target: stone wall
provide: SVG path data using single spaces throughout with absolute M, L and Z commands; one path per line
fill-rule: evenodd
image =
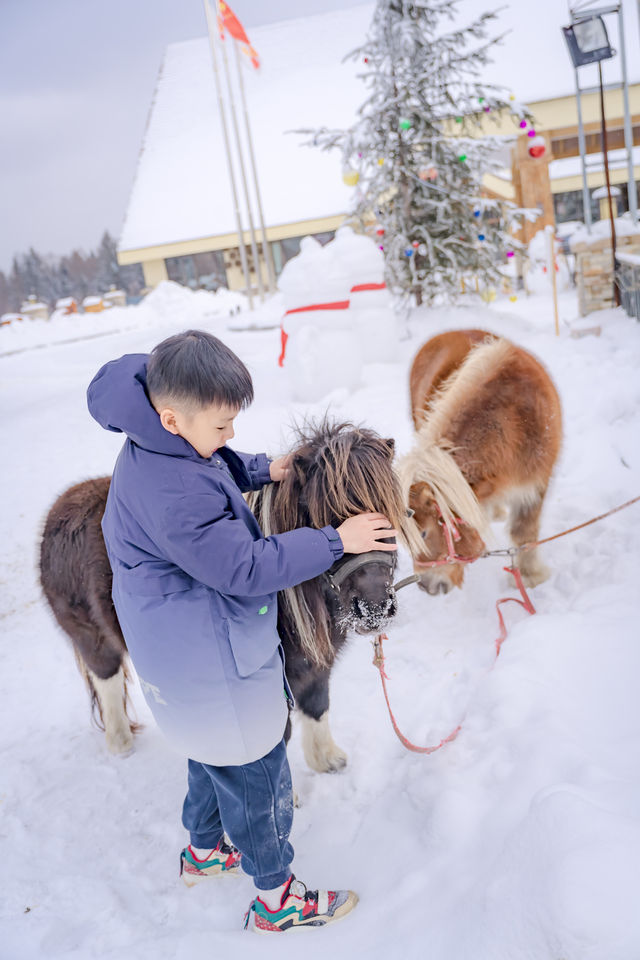
M 584 243 L 572 246 L 572 252 L 576 254 L 576 278 L 580 315 L 584 316 L 594 311 L 610 308 L 614 306 L 613 278 L 613 267 L 610 236 L 588 244 Z M 624 236 L 616 237 L 616 248 L 631 253 L 640 252 L 640 241 L 638 235 Z

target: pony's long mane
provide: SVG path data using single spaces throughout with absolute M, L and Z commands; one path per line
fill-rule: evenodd
M 467 399 L 503 365 L 513 347 L 507 340 L 492 340 L 473 347 L 462 365 L 450 375 L 434 395 L 425 411 L 424 418 L 418 429 L 414 447 L 399 463 L 399 473 L 404 495 L 408 502 L 410 488 L 414 483 L 425 482 L 429 485 L 446 524 L 452 529 L 456 515 L 473 527 L 482 535 L 486 535 L 487 517 L 452 455 L 453 450 L 446 438 L 448 427 Z M 414 523 L 411 541 L 413 553 L 421 552 L 424 548 Z
M 371 430 L 348 423 L 333 423 L 326 418 L 319 423 L 306 423 L 296 428 L 296 443 L 291 453 L 292 467 L 287 477 L 280 483 L 268 485 L 246 497 L 266 536 L 305 526 L 320 527 L 339 524 L 349 517 L 362 512 L 380 512 L 385 514 L 395 528 L 408 538 L 405 505 L 398 480 L 392 466 L 392 445 Z M 283 612 L 293 626 L 305 655 L 318 666 L 331 663 L 331 628 L 321 586 L 314 580 L 283 591 Z

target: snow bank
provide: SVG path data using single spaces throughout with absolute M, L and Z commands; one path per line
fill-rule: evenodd
M 178 330 L 210 324 L 224 329 L 229 317 L 246 308 L 246 296 L 221 288 L 215 293 L 200 290 L 195 292 L 186 287 L 169 281 L 160 284 L 137 305 L 126 307 L 114 306 L 104 312 L 67 314 L 56 310 L 48 320 L 31 320 L 21 323 L 12 323 L 0 328 L 0 355 L 37 347 L 105 336 L 122 331 L 162 327 L 165 323 L 175 324 Z
M 570 249 L 574 250 L 577 245 L 582 244 L 591 245 L 603 239 L 611 239 L 611 227 L 609 218 L 593 222 L 590 234 L 583 223 L 578 223 L 576 229 L 572 231 L 569 242 Z M 637 235 L 640 244 L 640 230 L 631 220 L 629 214 L 625 214 L 614 220 L 616 237 Z

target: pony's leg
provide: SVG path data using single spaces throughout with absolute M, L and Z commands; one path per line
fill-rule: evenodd
M 538 540 L 540 514 L 545 492 L 530 488 L 525 491 L 523 496 L 512 502 L 510 524 L 510 536 L 514 546 L 520 546 Z M 549 578 L 551 570 L 540 560 L 538 547 L 518 553 L 516 563 L 522 576 L 523 583 L 528 587 L 534 587 Z
M 128 675 L 125 662 L 126 650 L 124 641 L 118 629 L 105 629 L 92 625 L 87 625 L 82 629 L 75 629 L 72 638 L 76 659 L 90 692 L 95 720 L 104 727 L 107 746 L 111 753 L 122 755 L 130 753 L 133 748 L 133 735 L 138 725 L 131 722 L 127 714 L 128 697 L 127 682 Z
M 334 772 L 344 768 L 347 762 L 346 754 L 337 746 L 332 737 L 328 721 L 329 698 L 329 672 L 325 670 L 316 670 L 311 681 L 297 697 L 297 704 L 300 710 L 302 723 L 302 741 L 304 756 L 309 766 L 318 772 Z
M 99 677 L 87 667 L 87 673 L 88 681 L 94 692 L 98 702 L 98 708 L 104 725 L 106 744 L 110 752 L 116 755 L 127 755 L 133 751 L 133 736 L 128 718 L 125 709 L 126 695 L 126 678 L 124 666 L 122 663 L 117 672 L 109 678 L 103 679 Z

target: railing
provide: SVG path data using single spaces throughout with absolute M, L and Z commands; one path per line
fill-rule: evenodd
M 621 304 L 627 314 L 640 320 L 640 254 L 621 252 L 616 252 L 615 267 L 615 277 L 620 293 Z

